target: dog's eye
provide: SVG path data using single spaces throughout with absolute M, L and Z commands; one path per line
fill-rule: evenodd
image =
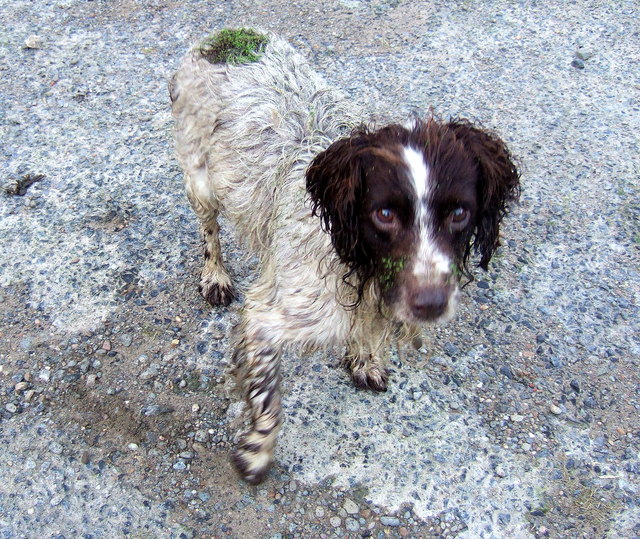
M 464 208 L 459 207 L 452 210 L 449 215 L 448 219 L 452 229 L 456 230 L 460 230 L 465 227 L 469 220 L 470 212 Z
M 374 211 L 374 220 L 379 224 L 383 226 L 387 226 L 391 225 L 395 222 L 396 218 L 395 213 L 391 210 L 386 208 L 382 208 Z

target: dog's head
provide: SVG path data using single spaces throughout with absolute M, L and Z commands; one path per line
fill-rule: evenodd
M 395 318 L 404 322 L 446 321 L 452 317 L 457 301 L 459 276 L 466 270 L 471 250 L 479 253 L 479 265 L 485 270 L 498 244 L 499 226 L 509 202 L 517 198 L 519 191 L 519 175 L 507 148 L 498 137 L 463 120 L 444 123 L 431 119 L 406 126 L 392 125 L 373 132 L 361 128 L 349 138 L 338 140 L 313 160 L 307 172 L 307 189 L 311 196 L 313 212 L 321 218 L 323 226 L 331 235 L 333 246 L 342 261 L 360 280 L 360 295 L 368 279 L 375 278 L 383 300 Z

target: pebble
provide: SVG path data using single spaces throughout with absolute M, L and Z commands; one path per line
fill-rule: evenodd
M 186 470 L 187 466 L 185 462 L 182 460 L 178 460 L 180 461 L 175 462 L 172 467 L 173 469 L 178 471 L 182 471 Z
M 591 49 L 582 46 L 581 45 L 576 52 L 576 56 L 579 60 L 586 61 L 593 57 L 594 53 Z
M 53 453 L 57 455 L 59 455 L 62 453 L 63 449 L 61 444 L 55 441 L 52 441 L 49 445 L 49 450 Z
M 320 506 L 317 506 L 315 509 L 315 514 L 317 518 L 323 518 L 325 514 L 325 513 L 324 509 Z
M 346 499 L 343 505 L 343 507 L 347 513 L 351 515 L 356 514 L 359 512 L 359 508 L 357 504 L 350 499 Z
M 25 48 L 30 49 L 37 49 L 41 48 L 42 44 L 42 39 L 38 36 L 34 34 L 32 34 L 27 37 L 24 43 Z
M 349 517 L 345 519 L 345 525 L 347 530 L 353 532 L 357 532 L 360 528 L 360 526 L 358 522 L 354 519 Z
M 7 403 L 5 406 L 5 408 L 9 413 L 14 414 L 16 413 L 18 409 L 16 405 L 12 403 Z
M 555 405 L 550 405 L 549 409 L 551 413 L 555 415 L 559 415 L 562 413 L 562 409 L 559 407 Z
M 195 441 L 203 443 L 209 440 L 209 432 L 205 429 L 200 429 L 196 431 L 194 438 Z
M 133 443 L 129 443 L 127 447 L 128 447 L 129 450 L 133 451 L 137 451 L 139 447 L 138 444 L 131 442 Z
M 341 523 L 341 518 L 336 516 L 330 518 L 330 524 L 335 528 L 336 528 L 340 527 Z
M 64 499 L 64 495 L 62 494 L 55 494 L 50 500 L 50 504 L 52 507 L 55 506 L 59 505 L 63 500 Z
M 171 413 L 176 410 L 171 406 L 159 405 L 150 405 L 143 408 L 142 412 L 145 416 L 150 417 Z
M 142 372 L 139 376 L 142 380 L 149 380 L 154 378 L 158 375 L 160 367 L 160 365 L 155 363 L 150 365 L 147 369 Z
M 400 524 L 400 520 L 396 517 L 386 516 L 382 516 L 381 518 L 380 516 L 380 521 L 383 525 L 393 527 L 399 526 Z
M 572 67 L 576 68 L 577 69 L 584 69 L 585 67 L 585 62 L 581 59 L 577 57 L 573 59 L 573 61 L 571 63 Z
M 19 394 L 20 393 L 24 391 L 29 385 L 29 383 L 27 382 L 18 382 L 14 387 L 14 391 Z

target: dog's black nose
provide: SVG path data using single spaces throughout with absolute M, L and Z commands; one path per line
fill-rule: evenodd
M 448 292 L 445 288 L 436 286 L 428 286 L 430 287 L 421 288 L 413 297 L 411 308 L 415 317 L 421 320 L 432 320 L 441 316 L 446 312 L 449 296 Z

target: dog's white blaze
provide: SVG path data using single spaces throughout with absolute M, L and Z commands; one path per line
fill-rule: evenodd
M 411 147 L 404 147 L 404 158 L 409 170 L 412 182 L 416 191 L 418 201 L 421 206 L 426 208 L 426 204 L 425 204 L 429 194 L 429 170 L 424 160 L 422 153 Z
M 433 234 L 429 217 L 429 199 L 433 185 L 430 176 L 430 170 L 424 160 L 422 153 L 410 147 L 404 147 L 404 158 L 409 170 L 411 178 L 417 197 L 417 210 L 416 214 L 420 237 L 420 241 L 417 250 L 415 264 L 413 270 L 414 275 L 426 278 L 447 276 L 451 270 L 451 260 L 439 251 L 433 239 Z

